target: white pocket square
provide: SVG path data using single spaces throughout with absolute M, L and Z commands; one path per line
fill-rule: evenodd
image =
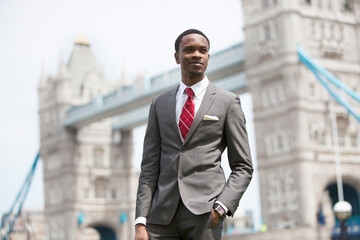
M 204 116 L 203 120 L 212 121 L 217 121 L 220 119 L 216 116 L 204 115 Z

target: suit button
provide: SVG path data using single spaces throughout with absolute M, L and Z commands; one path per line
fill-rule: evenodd
M 182 180 L 183 178 L 182 174 L 181 176 L 180 174 L 179 179 Z

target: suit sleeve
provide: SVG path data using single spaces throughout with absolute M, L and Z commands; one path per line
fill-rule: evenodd
M 157 189 L 157 183 L 159 174 L 160 150 L 160 136 L 157 117 L 155 107 L 155 103 L 156 99 L 154 99 L 150 107 L 149 114 L 148 123 L 144 140 L 143 153 L 142 161 L 141 166 L 141 171 L 139 179 L 139 184 L 137 193 L 136 208 L 136 213 L 135 218 L 142 217 L 147 218 L 150 210 L 151 206 L 152 199 Z
M 238 207 L 240 200 L 248 186 L 251 180 L 253 172 L 250 150 L 246 128 L 246 121 L 241 106 L 240 100 L 238 96 L 234 96 L 230 103 L 225 121 L 225 139 L 227 146 L 229 164 L 231 169 L 231 173 L 225 186 L 221 194 L 218 196 L 217 201 L 219 201 L 226 205 L 229 209 L 227 215 L 232 216 Z

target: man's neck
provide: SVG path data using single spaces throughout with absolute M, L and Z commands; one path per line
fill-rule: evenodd
M 201 76 L 192 77 L 186 76 L 187 77 L 182 76 L 182 81 L 185 85 L 189 87 L 199 82 L 205 78 L 206 77 L 205 75 L 201 75 Z

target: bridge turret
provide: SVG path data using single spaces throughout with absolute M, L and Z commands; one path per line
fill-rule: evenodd
M 359 89 L 359 22 L 355 9 L 360 7 L 358 1 L 304 0 L 289 1 L 285 0 L 243 0 L 246 61 L 245 61 L 246 77 L 253 100 L 256 135 L 258 168 L 259 172 L 262 212 L 262 216 L 269 229 L 304 228 L 317 226 L 316 215 L 321 197 L 328 184 L 335 180 L 335 168 L 332 162 L 334 158 L 331 128 L 328 109 L 336 110 L 338 117 L 338 130 L 343 139 L 350 139 L 347 122 L 339 117 L 346 111 L 332 104 L 325 90 L 304 66 L 299 63 L 296 48 L 298 43 L 324 67 L 342 80 L 349 86 Z M 342 147 L 343 165 L 349 178 L 356 177 L 351 172 L 351 160 L 356 154 L 345 155 L 346 150 L 357 152 L 359 143 L 355 142 L 351 147 L 348 140 Z M 330 234 L 332 226 L 326 225 L 326 234 Z M 358 126 L 353 132 L 360 131 Z
M 103 67 L 99 63 L 91 50 L 90 45 L 88 38 L 83 35 L 79 35 L 76 40 L 70 57 L 68 62 L 67 67 L 69 71 L 70 83 L 70 87 L 69 91 L 71 95 L 74 100 L 74 105 L 78 105 L 90 101 L 93 97 L 107 93 L 112 89 L 112 84 L 105 77 L 103 71 Z
M 38 90 L 42 90 L 46 87 L 47 83 L 47 80 L 48 78 L 45 70 L 43 64 L 42 65 L 40 77 L 38 88 Z
M 135 84 L 135 88 L 138 95 L 140 95 L 144 93 L 146 88 L 145 83 L 145 78 L 142 72 L 139 71 L 134 83 Z
M 110 118 L 84 125 L 80 127 L 70 129 L 63 126 L 64 120 L 68 109 L 72 106 L 87 103 L 99 96 L 107 93 L 114 89 L 114 84 L 108 81 L 105 77 L 101 66 L 90 49 L 90 41 L 83 35 L 79 35 L 76 41 L 67 65 L 61 60 L 56 76 L 46 76 L 45 71 L 42 73 L 39 85 L 39 107 L 41 154 L 44 166 L 45 213 L 49 239 L 80 239 L 92 237 L 97 234 L 86 227 L 97 229 L 100 234 L 105 225 L 123 239 L 130 239 L 131 232 L 129 231 L 133 217 L 121 226 L 121 231 L 118 223 L 120 214 L 128 216 L 133 212 L 133 204 L 129 207 L 130 201 L 128 195 L 122 193 L 131 191 L 131 183 L 134 179 L 131 162 L 132 144 L 131 129 L 121 134 L 121 144 L 112 143 L 112 119 Z M 77 217 L 80 212 L 84 217 L 84 224 L 80 227 L 78 226 Z

